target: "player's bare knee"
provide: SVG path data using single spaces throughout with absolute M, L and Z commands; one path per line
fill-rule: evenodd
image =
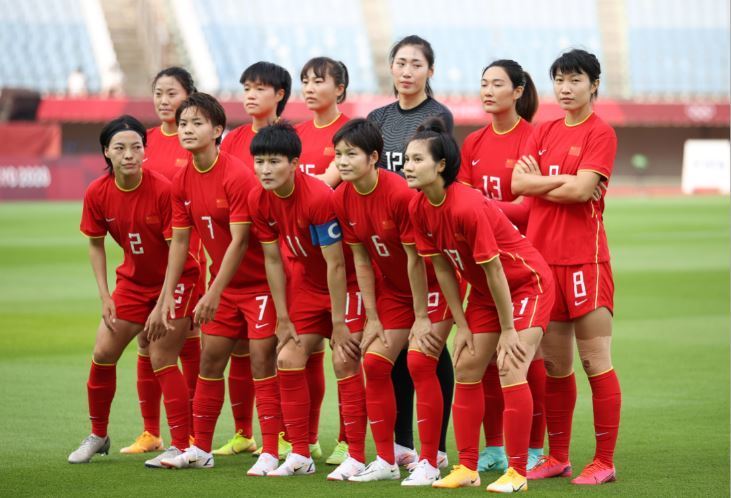
M 276 374 L 276 359 L 275 355 L 265 355 L 251 354 L 251 370 L 253 378 L 265 378 L 270 377 Z
M 455 367 L 455 378 L 456 382 L 465 383 L 481 381 L 482 376 L 480 366 L 478 361 L 474 357 L 467 358 L 463 355 L 469 353 L 464 353 L 460 357 Z
M 360 367 L 360 361 L 358 360 L 355 361 L 349 358 L 344 360 L 338 353 L 337 358 L 335 354 L 333 356 L 333 368 L 336 378 L 340 379 L 342 378 L 349 377 L 356 374 Z
M 286 347 L 280 351 L 277 357 L 277 368 L 284 370 L 291 370 L 305 368 L 308 359 L 303 354 Z
M 544 363 L 546 370 L 547 375 L 554 377 L 562 377 L 570 375 L 573 370 L 573 366 L 572 361 L 563 361 L 552 359 L 545 358 Z

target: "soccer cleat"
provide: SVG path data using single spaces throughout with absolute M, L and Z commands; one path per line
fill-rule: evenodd
M 528 457 L 526 469 L 528 471 L 532 470 L 538 463 L 543 455 L 543 448 L 528 448 Z
M 506 471 L 508 467 L 508 463 L 505 451 L 503 446 L 487 446 L 480 452 L 478 462 L 478 471 L 483 472 L 495 470 L 502 472 Z
M 309 445 L 309 449 L 311 457 L 311 458 L 315 459 L 319 459 L 322 458 L 322 450 L 318 440 L 316 443 L 312 444 Z
M 280 432 L 278 442 L 278 459 L 285 459 L 292 450 L 291 443 L 284 439 L 284 432 Z M 263 446 L 261 446 L 253 452 L 251 456 L 256 457 L 260 456 L 262 452 Z
M 448 457 L 447 453 L 442 451 L 438 451 L 437 460 L 437 468 L 440 469 L 446 469 L 449 465 Z
M 545 455 L 539 458 L 539 461 L 534 468 L 527 473 L 527 479 L 533 480 L 556 477 L 566 477 L 571 475 L 572 470 L 570 462 L 560 462 L 550 455 Z
M 120 450 L 120 453 L 127 454 L 139 454 L 149 452 L 162 451 L 164 448 L 162 438 L 153 435 L 145 430 L 130 446 L 125 447 Z
M 446 476 L 436 481 L 431 486 L 435 488 L 454 489 L 464 487 L 476 487 L 481 485 L 480 477 L 477 471 L 473 471 L 462 465 L 454 465 L 451 472 Z
M 311 457 L 307 457 L 294 453 L 289 453 L 289 454 L 283 463 L 277 468 L 267 474 L 268 477 L 285 477 L 299 475 L 310 475 L 315 473 L 315 464 Z
M 348 442 L 338 441 L 333 451 L 327 459 L 325 463 L 329 465 L 340 465 L 346 461 L 349 457 L 348 448 Z
M 370 463 L 359 473 L 350 477 L 347 481 L 354 482 L 366 482 L 388 480 L 396 480 L 400 479 L 400 473 L 399 466 L 395 464 L 391 465 L 380 457 L 377 456 L 375 460 Z
M 414 464 L 418 463 L 418 456 L 417 452 L 413 449 L 408 448 L 398 444 L 394 442 L 394 452 L 396 463 L 399 466 L 407 467 L 410 464 Z
M 328 474 L 327 479 L 333 481 L 348 481 L 350 477 L 365 471 L 365 465 L 362 463 L 348 456 L 341 464 Z
M 616 471 L 613 466 L 609 466 L 596 459 L 594 461 L 585 467 L 579 476 L 571 481 L 573 484 L 582 485 L 597 485 L 615 481 L 616 479 Z
M 108 455 L 110 448 L 110 438 L 107 436 L 103 438 L 90 433 L 81 443 L 79 447 L 68 456 L 68 462 L 74 464 L 89 463 L 93 456 L 97 454 Z
M 247 476 L 267 476 L 271 472 L 275 470 L 279 465 L 278 458 L 270 454 L 266 453 L 262 453 L 259 457 L 256 462 L 247 472 Z
M 487 486 L 486 490 L 490 492 L 501 493 L 505 493 L 524 492 L 528 490 L 527 478 L 521 475 L 511 467 L 500 477 L 500 478 Z
M 152 468 L 165 468 L 165 466 L 160 462 L 164 459 L 173 458 L 183 453 L 176 447 L 172 446 L 165 450 L 164 452 L 153 458 L 145 461 L 145 467 Z
M 171 458 L 167 458 L 161 459 L 160 463 L 165 467 L 178 469 L 187 468 L 214 468 L 214 460 L 212 454 L 204 451 L 193 445 L 180 454 Z
M 440 478 L 440 473 L 438 468 L 434 468 L 425 458 L 416 464 L 408 477 L 401 482 L 401 486 L 430 486 Z
M 241 431 L 238 431 L 231 440 L 221 447 L 213 451 L 212 454 L 218 456 L 229 456 L 247 452 L 253 452 L 257 450 L 257 444 L 253 437 L 249 438 L 244 436 Z

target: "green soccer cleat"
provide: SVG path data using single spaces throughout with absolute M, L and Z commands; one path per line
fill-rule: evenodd
M 256 442 L 253 437 L 249 438 L 245 437 L 239 430 L 230 441 L 221 447 L 213 451 L 212 454 L 218 456 L 230 456 L 248 452 L 253 452 L 257 450 Z
M 327 458 L 325 463 L 329 465 L 340 465 L 348 459 L 349 455 L 348 450 L 348 446 L 347 442 L 342 441 L 338 441 L 335 447 L 329 457 Z
M 316 459 L 321 459 L 323 454 L 322 451 L 321 447 L 318 440 L 316 443 L 312 444 L 309 445 L 309 449 L 311 456 L 311 458 Z

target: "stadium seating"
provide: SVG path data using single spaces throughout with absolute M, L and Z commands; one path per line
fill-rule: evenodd
M 100 90 L 100 75 L 94 57 L 90 40 L 83 17 L 80 0 L 0 0 L 0 83 L 0 87 L 23 87 L 37 90 L 41 92 L 63 93 L 66 89 L 68 75 L 76 68 L 81 68 L 85 75 L 87 87 L 90 92 L 95 93 Z
M 697 0 L 691 5 L 682 0 L 631 0 L 627 5 L 629 48 L 629 74 L 631 90 L 634 96 L 665 97 L 683 97 L 700 95 L 717 96 L 729 95 L 729 3 L 725 0 Z
M 561 5 L 561 26 L 556 25 L 556 5 L 542 0 L 525 0 L 513 3 L 478 0 L 461 0 L 457 3 L 437 0 L 389 0 L 394 40 L 409 34 L 417 34 L 429 40 L 435 51 L 436 59 L 433 86 L 439 93 L 472 94 L 477 93 L 482 69 L 495 59 L 507 58 L 516 60 L 532 75 L 539 92 L 545 94 L 551 91 L 548 69 L 553 60 L 566 48 L 585 48 L 602 57 L 596 3 L 582 0 L 568 0 Z
M 281 65 L 289 70 L 292 75 L 294 92 L 299 90 L 299 70 L 306 61 L 315 56 L 326 55 L 343 61 L 348 68 L 351 82 L 348 90 L 354 93 L 376 93 L 377 89 L 367 34 L 359 0 L 316 0 L 296 2 L 281 0 L 250 0 L 246 2 L 235 0 L 195 0 L 194 6 L 218 74 L 220 91 L 240 92 L 239 78 L 242 72 L 248 65 L 260 60 L 267 60 Z

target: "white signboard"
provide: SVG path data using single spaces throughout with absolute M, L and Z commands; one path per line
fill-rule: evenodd
M 684 145 L 682 180 L 682 193 L 691 194 L 704 191 L 716 191 L 727 194 L 731 191 L 731 149 L 729 140 L 717 139 L 692 139 L 686 141 Z

